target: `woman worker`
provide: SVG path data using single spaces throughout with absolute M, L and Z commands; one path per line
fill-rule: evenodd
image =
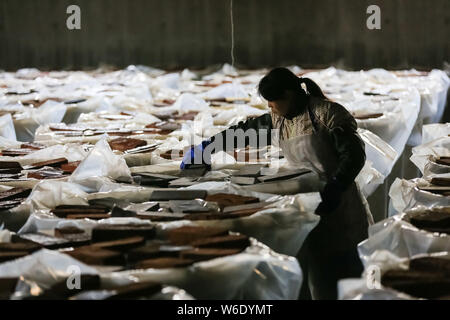
M 322 217 L 319 224 L 308 236 L 298 256 L 304 275 L 304 280 L 300 298 L 327 299 L 337 299 L 337 281 L 344 278 L 360 277 L 363 270 L 357 251 L 357 244 L 367 238 L 368 223 L 372 221 L 371 216 L 366 200 L 360 193 L 354 180 L 364 165 L 365 161 L 365 149 L 364 144 L 358 135 L 356 121 L 344 107 L 327 99 L 315 82 L 307 78 L 299 78 L 286 68 L 274 68 L 259 83 L 259 94 L 266 99 L 271 110 L 268 114 L 242 122 L 229 128 L 233 130 L 241 129 L 245 131 L 251 129 L 279 130 L 279 144 L 288 163 L 295 167 L 309 168 L 318 173 L 325 186 L 320 192 L 322 200 L 315 212 Z M 226 136 L 224 131 L 193 148 L 184 157 L 181 168 L 185 169 L 195 158 L 202 157 L 202 162 L 210 165 L 210 154 L 202 154 L 207 146 L 220 138 L 224 141 Z M 306 91 L 302 88 L 302 84 L 306 86 Z

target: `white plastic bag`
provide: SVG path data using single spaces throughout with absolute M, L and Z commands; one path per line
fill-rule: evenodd
M 9 243 L 11 240 L 11 236 L 12 238 L 13 233 L 8 230 L 4 229 L 2 230 L 0 227 L 0 243 Z
M 201 98 L 191 93 L 182 93 L 178 98 L 171 108 L 178 110 L 180 114 L 185 113 L 191 111 L 208 111 L 209 107 L 207 103 Z
M 226 83 L 211 89 L 202 95 L 204 98 L 211 99 L 237 98 L 248 98 L 248 94 L 247 92 L 242 85 L 234 83 Z
M 0 149 L 17 148 L 19 148 L 22 143 L 15 140 L 10 140 L 1 136 L 0 137 Z
M 385 176 L 376 170 L 372 165 L 371 161 L 367 160 L 365 164 L 358 175 L 355 179 L 355 181 L 358 185 L 364 196 L 366 198 L 375 192 L 376 189 L 384 182 Z
M 433 206 L 450 206 L 450 197 L 421 190 L 416 187 L 420 186 L 424 186 L 428 185 L 430 179 L 434 177 L 449 177 L 450 174 L 444 174 L 442 175 L 436 175 L 427 177 L 428 180 L 419 178 L 411 180 L 407 180 L 396 178 L 389 191 L 390 200 L 392 207 L 397 211 L 390 212 L 391 215 L 411 209 L 418 206 L 432 207 Z
M 348 279 L 340 280 L 338 284 L 339 300 L 416 300 L 421 299 L 393 289 L 386 287 L 381 284 L 381 278 L 384 273 L 389 270 L 407 270 L 409 266 L 409 262 L 410 258 L 401 258 L 391 252 L 384 250 L 377 250 L 364 261 L 365 271 L 361 279 Z M 449 252 L 440 252 L 438 253 L 428 254 L 412 256 L 411 258 L 437 257 L 450 259 Z
M 450 134 L 450 123 L 434 123 L 436 124 L 432 124 L 424 125 L 422 129 L 422 144 L 424 144 L 436 139 L 447 136 Z
M 212 181 L 200 183 L 185 189 L 207 190 L 209 194 L 222 193 L 227 193 L 257 197 L 262 201 L 270 201 L 270 205 L 258 212 L 246 217 L 230 219 L 194 221 L 183 220 L 171 222 L 163 222 L 158 224 L 158 230 L 165 230 L 185 225 L 221 227 L 225 229 L 243 233 L 256 238 L 278 252 L 290 255 L 296 255 L 310 231 L 317 225 L 321 218 L 313 213 L 321 201 L 319 193 L 307 193 L 290 196 L 277 196 L 250 191 L 228 182 L 216 182 Z M 33 192 L 29 198 L 36 209 L 22 228 L 18 233 L 37 232 L 43 230 L 52 230 L 63 223 L 67 223 L 71 220 L 57 218 L 48 214 L 49 210 L 60 204 L 86 204 L 90 200 L 109 198 L 136 203 L 140 203 L 148 201 L 154 189 L 127 185 L 113 184 L 107 185 L 96 193 L 86 194 L 81 191 L 74 195 L 68 190 L 64 193 L 50 186 L 54 183 L 48 182 L 44 186 L 49 187 L 41 192 Z M 76 224 L 81 223 L 83 228 L 89 230 L 98 223 L 114 223 L 124 218 L 110 218 L 103 221 L 71 221 Z M 125 218 L 125 222 L 134 222 L 148 223 L 148 221 Z M 66 198 L 71 199 L 72 203 L 63 203 Z M 41 191 L 43 185 L 36 190 Z M 69 187 L 69 183 L 64 184 Z
M 2 116 L 0 116 L 0 137 L 2 137 L 8 140 L 12 141 L 16 141 L 16 135 L 13 121 L 11 115 L 9 113 Z
M 208 190 L 208 194 L 226 193 L 257 197 L 262 201 L 275 201 L 274 203 L 258 212 L 246 217 L 232 219 L 216 220 L 192 221 L 184 220 L 164 223 L 159 225 L 162 230 L 169 229 L 184 225 L 192 225 L 222 227 L 226 229 L 242 233 L 254 237 L 276 251 L 285 254 L 294 256 L 297 254 L 310 231 L 319 223 L 320 217 L 314 214 L 315 210 L 321 201 L 319 193 L 304 193 L 291 196 L 276 196 L 250 191 L 228 182 L 203 182 L 185 189 Z
M 72 174 L 69 179 L 70 182 L 76 183 L 85 187 L 90 191 L 94 191 L 98 189 L 97 182 L 103 178 L 107 178 L 119 181 L 128 182 L 132 181 L 131 172 L 123 158 L 113 153 L 105 137 L 98 141 L 95 146 Z
M 65 104 L 49 100 L 42 105 L 37 109 L 30 108 L 24 113 L 20 115 L 15 116 L 14 123 L 16 130 L 17 140 L 22 141 L 29 142 L 34 140 L 34 134 L 37 128 L 41 125 L 52 123 L 57 123 L 61 122 L 66 112 L 67 108 Z
M 186 268 L 158 269 L 135 270 L 119 272 L 120 275 L 129 275 L 137 278 L 141 281 L 158 281 L 184 289 L 198 299 L 219 299 L 223 300 L 234 299 L 252 299 L 257 300 L 276 299 L 297 299 L 302 281 L 302 273 L 297 260 L 293 257 L 284 256 L 273 251 L 268 247 L 251 238 L 252 245 L 241 253 L 234 255 L 197 263 Z M 208 286 L 201 286 L 200 283 L 208 283 Z
M 36 161 L 43 161 L 61 158 L 66 158 L 70 162 L 80 161 L 84 159 L 88 154 L 86 146 L 82 146 L 77 144 L 66 144 L 64 145 L 56 145 L 36 151 L 28 155 L 23 156 L 19 161 L 23 159 L 23 162 L 32 163 L 28 160 Z
M 87 193 L 84 192 L 80 186 L 74 183 L 59 181 L 45 181 L 45 180 L 38 183 L 33 189 L 31 193 L 25 202 L 25 204 L 29 204 L 31 208 L 31 212 L 36 212 L 42 210 L 54 209 L 57 205 L 87 205 Z
M 434 253 L 444 251 L 450 251 L 450 235 L 438 233 L 429 232 L 425 230 L 421 230 L 409 223 L 409 217 L 419 213 L 427 208 L 421 207 L 417 207 L 405 213 L 388 218 L 369 227 L 369 238 L 365 240 L 358 245 L 358 250 L 362 261 L 366 261 L 376 250 L 386 250 L 402 258 L 408 258 L 420 254 Z
M 424 176 L 435 174 L 447 173 L 450 172 L 450 166 L 441 165 L 433 161 L 435 158 L 444 157 L 450 157 L 450 137 L 444 136 L 428 142 L 418 146 L 412 149 L 412 155 L 410 159 L 413 163 L 417 166 Z
M 362 140 L 364 141 L 365 145 L 366 158 L 371 162 L 373 167 L 380 173 L 385 176 L 389 175 L 395 163 L 398 158 L 398 154 L 391 146 L 376 135 L 368 130 L 362 129 L 358 129 L 358 133 Z

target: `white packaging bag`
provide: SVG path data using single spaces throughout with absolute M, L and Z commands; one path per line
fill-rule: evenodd
M 444 157 L 450 157 L 450 137 L 444 136 L 445 137 L 440 137 L 418 146 L 412 149 L 412 155 L 409 159 L 417 166 L 424 176 L 428 176 L 434 174 L 442 174 L 450 172 L 450 166 L 442 165 L 434 162 L 435 158 Z
M 42 105 L 37 109 L 30 108 L 26 110 L 23 114 L 19 115 L 14 119 L 14 123 L 16 130 L 17 139 L 20 141 L 30 142 L 34 140 L 34 134 L 36 130 L 39 126 L 51 123 L 57 123 L 61 122 L 66 112 L 67 108 L 65 104 L 49 100 Z
M 450 251 L 450 235 L 442 233 L 429 232 L 425 230 L 421 230 L 410 224 L 409 219 L 413 216 L 422 212 L 428 208 L 422 207 L 418 207 L 404 213 L 388 218 L 369 227 L 369 238 L 361 242 L 358 246 L 358 251 L 362 261 L 368 260 L 373 253 L 378 250 L 386 250 L 402 258 L 409 258 L 416 255 L 434 253 L 444 251 Z
M 12 141 L 16 141 L 16 134 L 13 121 L 11 115 L 9 113 L 2 116 L 0 116 L 0 137 L 4 138 L 7 140 Z
M 339 299 L 342 300 L 424 300 L 382 285 L 380 281 L 383 274 L 389 270 L 406 270 L 409 266 L 409 258 L 401 258 L 390 252 L 385 250 L 377 250 L 364 262 L 365 270 L 361 279 L 344 279 L 339 281 L 338 285 Z M 438 253 L 428 254 L 412 256 L 411 258 L 436 257 L 450 259 L 449 252 L 440 252 Z
M 202 95 L 203 98 L 212 99 L 237 98 L 248 98 L 248 94 L 244 87 L 242 85 L 235 83 L 226 83 L 211 89 Z
M 178 98 L 171 108 L 172 110 L 172 108 L 176 110 L 181 114 L 191 111 L 207 111 L 210 109 L 208 105 L 201 97 L 194 95 L 191 93 L 182 93 Z
M 390 200 L 392 207 L 395 211 L 390 212 L 390 215 L 406 211 L 415 207 L 420 206 L 430 207 L 435 206 L 446 206 L 450 205 L 450 197 L 418 189 L 418 186 L 425 186 L 429 184 L 429 180 L 434 177 L 449 177 L 450 174 L 443 174 L 441 175 L 436 175 L 430 176 L 425 179 L 420 178 L 409 180 L 396 178 L 394 182 L 393 182 L 389 191 Z
M 123 158 L 113 153 L 108 143 L 106 137 L 104 137 L 97 142 L 95 146 L 72 174 L 69 179 L 69 181 L 84 186 L 89 191 L 96 191 L 98 188 L 98 182 L 102 182 L 105 178 L 119 181 L 128 182 L 132 182 L 131 172 Z
M 235 299 L 239 300 L 246 299 L 260 300 L 275 299 L 297 299 L 302 281 L 302 273 L 298 262 L 295 258 L 279 254 L 254 239 L 251 239 L 252 245 L 242 252 L 238 254 L 196 263 L 191 266 L 183 268 L 134 270 L 119 272 L 118 274 L 129 275 L 137 278 L 141 281 L 158 281 L 184 289 L 198 299 L 219 299 L 224 300 Z M 201 286 L 200 283 L 208 283 L 208 286 Z
M 450 123 L 436 123 L 432 124 L 424 125 L 422 129 L 422 144 L 424 144 L 436 139 L 447 136 L 450 134 Z

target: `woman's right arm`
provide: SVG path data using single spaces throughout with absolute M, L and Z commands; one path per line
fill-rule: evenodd
M 255 118 L 251 118 L 240 122 L 236 125 L 231 126 L 227 129 L 217 134 L 211 138 L 211 142 L 215 144 L 214 152 L 221 151 L 229 151 L 238 148 L 243 148 L 248 146 L 260 148 L 271 144 L 272 116 L 268 113 Z

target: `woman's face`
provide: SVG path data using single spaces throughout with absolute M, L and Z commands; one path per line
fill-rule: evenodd
M 272 101 L 268 101 L 268 105 L 272 112 L 280 116 L 285 116 L 289 114 L 290 114 L 294 99 L 294 92 L 290 91 L 286 91 L 283 98 L 281 99 Z

